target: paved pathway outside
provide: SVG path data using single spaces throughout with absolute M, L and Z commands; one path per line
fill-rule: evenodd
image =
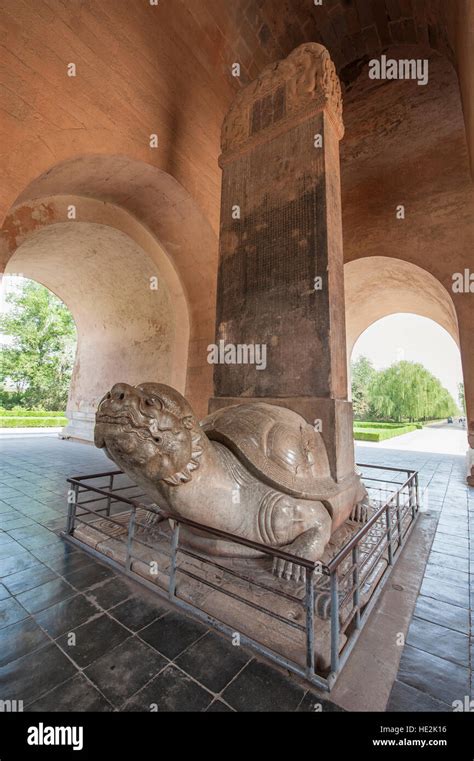
M 65 476 L 108 469 L 111 463 L 94 447 L 60 440 L 53 435 L 20 437 L 1 435 L 0 498 L 0 700 L 23 700 L 25 710 L 172 710 L 251 711 L 258 710 L 309 711 L 318 703 L 326 710 L 339 710 L 335 705 L 316 696 L 298 679 L 289 677 L 176 610 L 124 577 L 65 544 L 54 534 L 65 526 Z M 472 619 L 470 582 L 474 559 L 469 543 L 470 521 L 474 527 L 474 491 L 464 485 L 464 459 L 455 455 L 358 446 L 358 461 L 419 469 L 423 487 L 429 486 L 429 507 L 441 517 L 389 707 L 393 710 L 452 710 L 451 701 L 469 695 L 473 649 L 470 639 Z
M 366 447 L 366 456 L 380 463 L 408 464 L 419 471 L 424 494 L 424 509 L 439 516 L 433 542 L 400 662 L 399 670 L 387 707 L 391 711 L 452 711 L 454 706 L 467 705 L 474 696 L 474 585 L 474 543 L 470 540 L 474 533 L 474 490 L 466 485 L 466 433 L 459 425 L 440 424 L 389 441 L 377 449 Z
M 458 424 L 440 423 L 428 426 L 420 430 L 378 443 L 364 442 L 363 446 L 369 449 L 381 450 L 385 449 L 412 452 L 426 452 L 464 456 L 467 449 L 467 436 L 465 428 Z

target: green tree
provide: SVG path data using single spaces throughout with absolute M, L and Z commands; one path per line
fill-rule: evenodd
M 370 408 L 369 389 L 377 374 L 377 372 L 368 358 L 362 355 L 359 359 L 351 363 L 352 393 L 354 416 L 359 419 L 367 419 L 370 413 Z
M 9 344 L 1 346 L 0 381 L 4 389 L 13 386 L 17 396 L 21 396 L 23 407 L 40 406 L 47 410 L 63 410 L 66 405 L 73 364 L 76 339 L 76 329 L 71 313 L 61 301 L 43 286 L 32 281 L 25 281 L 20 287 L 8 295 L 6 300 L 11 305 L 7 312 L 0 317 L 0 332 L 10 338 Z
M 378 417 L 399 422 L 406 420 L 413 421 L 433 419 L 441 419 L 458 413 L 458 408 L 453 398 L 436 377 L 420 364 L 402 361 L 377 374 L 369 389 L 369 399 L 372 407 Z

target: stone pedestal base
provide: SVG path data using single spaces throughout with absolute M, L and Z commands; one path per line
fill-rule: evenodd
M 321 433 L 327 452 L 332 477 L 338 483 L 353 475 L 354 471 L 353 419 L 352 404 L 345 400 L 337 400 L 329 398 L 307 397 L 274 397 L 270 398 L 234 397 L 212 397 L 209 402 L 209 412 L 231 405 L 254 402 L 265 402 L 290 409 L 298 413 L 309 423 L 318 427 L 314 428 Z
M 73 439 L 93 443 L 94 437 L 95 413 L 91 412 L 67 411 L 66 414 L 69 420 L 68 424 L 64 428 L 60 434 L 61 438 Z

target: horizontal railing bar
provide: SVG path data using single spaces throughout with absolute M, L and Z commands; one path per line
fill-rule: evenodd
M 388 471 L 395 472 L 405 472 L 414 475 L 417 471 L 412 470 L 405 467 L 397 467 L 381 465 L 372 465 L 368 464 L 356 463 L 356 468 L 368 468 Z
M 370 550 L 364 557 L 361 561 L 359 565 L 359 569 L 361 572 L 373 557 L 376 551 L 378 551 L 378 555 L 376 555 L 377 560 L 378 559 L 382 558 L 389 545 L 387 534 L 383 534 L 377 543 Z M 370 572 L 374 565 L 376 561 L 372 560 L 372 562 L 369 567 L 368 574 Z
M 292 602 L 295 602 L 304 605 L 304 599 L 273 588 L 261 582 L 258 582 L 245 575 L 241 574 L 211 560 L 200 556 L 186 549 L 179 547 L 178 549 L 180 553 L 198 560 L 225 572 L 233 576 L 272 593 L 285 598 Z
M 388 510 L 390 505 L 394 498 L 392 497 L 386 504 L 379 508 L 369 520 L 351 539 L 337 554 L 337 555 L 328 562 L 327 568 L 331 575 L 352 550 L 355 546 L 359 544 L 362 538 L 365 537 L 377 520 Z M 412 475 L 405 483 L 402 488 L 409 486 L 414 477 Z
M 159 511 L 169 519 L 178 523 L 195 529 L 203 533 L 220 538 L 227 539 L 231 542 L 245 546 L 267 555 L 280 558 L 314 571 L 317 565 L 315 562 L 306 559 L 292 554 L 278 548 L 267 545 L 244 538 L 231 533 L 189 520 L 163 511 Z
M 380 479 L 371 477 L 367 477 L 363 476 L 363 480 L 366 481 L 371 481 L 379 483 L 383 483 L 391 485 L 394 484 L 402 485 L 407 482 L 401 481 L 389 481 L 385 479 Z
M 128 555 L 132 560 L 136 560 L 144 564 L 145 565 L 149 565 L 153 562 L 158 562 L 155 560 L 147 561 L 143 559 L 143 558 L 139 556 L 134 554 L 130 551 Z M 172 554 L 160 549 L 160 550 L 159 554 L 164 556 L 169 559 L 173 558 L 172 557 Z M 163 573 L 166 574 L 166 570 L 162 570 Z
M 270 617 L 296 629 L 304 632 L 306 627 L 282 616 L 268 609 L 242 597 L 228 590 L 224 591 L 218 586 L 208 580 L 204 580 L 200 577 L 185 569 L 178 567 L 177 572 L 185 575 L 205 585 L 226 596 L 228 596 Z
M 135 536 L 134 537 L 134 541 L 136 541 L 142 545 L 148 548 L 156 551 L 156 547 L 152 545 L 149 544 L 142 539 Z M 155 530 L 154 534 L 161 537 L 169 542 L 171 538 L 170 534 L 167 534 L 160 530 Z M 142 527 L 142 524 L 140 524 L 140 527 Z
M 112 471 L 104 472 L 88 475 L 67 477 L 67 481 L 73 483 L 80 482 L 86 480 L 94 479 L 102 477 L 108 477 L 112 476 L 125 475 L 122 470 L 116 470 Z
M 75 504 L 79 506 L 86 504 L 89 504 L 93 502 L 102 502 L 110 498 L 111 503 L 119 503 L 123 500 L 119 497 L 115 498 L 112 493 L 107 496 L 102 496 L 98 498 L 93 498 L 86 500 L 77 501 Z M 107 505 L 105 508 L 101 507 L 100 510 L 107 509 Z
M 87 489 L 95 493 L 101 494 L 108 498 L 108 497 L 113 496 L 113 492 L 109 491 L 108 492 L 98 487 L 91 486 Z M 132 499 L 122 496 L 118 496 L 120 497 L 116 497 L 116 501 L 119 501 L 134 507 L 140 506 L 135 504 L 135 503 Z
M 152 551 L 159 553 L 166 554 L 169 558 L 172 555 L 169 555 L 160 548 L 159 549 L 153 545 L 149 544 L 144 540 L 140 538 L 135 534 L 132 541 Z M 164 534 L 160 534 L 169 542 L 171 537 Z
M 127 532 L 127 525 L 126 525 L 115 520 L 109 516 L 105 517 L 101 517 L 101 521 L 102 520 L 109 522 L 117 526 L 123 530 L 124 536 Z M 90 527 L 92 525 L 81 519 L 83 514 L 79 515 L 76 514 L 76 519 L 85 525 Z M 97 513 L 91 510 L 85 509 L 85 513 L 88 514 L 94 515 Z
M 137 486 L 133 484 L 129 484 L 131 485 L 120 487 L 115 487 L 111 490 L 110 491 L 111 494 L 115 494 L 122 491 L 134 488 L 137 488 Z M 144 492 L 137 495 L 132 495 L 136 498 L 143 496 L 147 496 L 145 492 Z

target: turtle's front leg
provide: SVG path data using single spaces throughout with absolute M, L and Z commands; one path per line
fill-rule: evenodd
M 292 554 L 315 562 L 321 558 L 323 554 L 330 537 L 331 531 L 331 517 L 327 513 L 327 519 L 320 522 L 320 524 L 306 531 L 298 536 L 294 541 L 289 544 L 279 548 Z M 275 576 L 288 580 L 301 581 L 305 581 L 306 577 L 306 572 L 305 568 L 295 563 L 278 558 L 274 558 L 272 571 Z

